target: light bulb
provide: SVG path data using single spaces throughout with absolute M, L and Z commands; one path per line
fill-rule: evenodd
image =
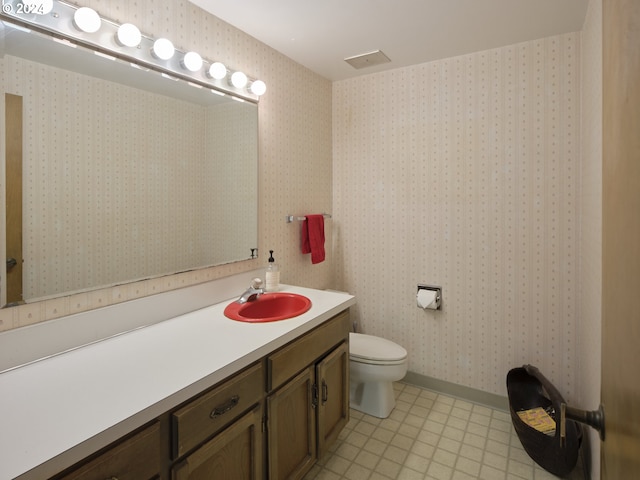
M 121 25 L 118 29 L 117 34 L 117 38 L 118 42 L 124 46 L 133 47 L 137 47 L 140 43 L 142 38 L 140 30 L 134 25 L 130 23 L 126 23 Z
M 184 57 L 181 63 L 183 67 L 192 72 L 196 72 L 201 69 L 202 65 L 203 65 L 203 61 L 201 57 L 198 53 L 194 52 L 187 52 Z
M 232 74 L 231 79 L 231 83 L 234 87 L 239 88 L 243 88 L 247 85 L 248 79 L 246 75 L 243 72 L 237 71 Z
M 212 78 L 219 80 L 223 79 L 227 74 L 227 70 L 225 65 L 220 62 L 214 62 L 209 68 L 208 75 Z
M 175 50 L 173 43 L 169 40 L 165 38 L 158 38 L 154 43 L 152 49 L 152 53 L 158 58 L 162 60 L 168 60 L 174 56 Z
M 259 96 L 263 95 L 266 91 L 266 85 L 263 81 L 259 80 L 255 80 L 251 85 L 250 88 L 251 93 L 255 94 L 255 95 Z
M 80 7 L 75 11 L 74 16 L 74 23 L 77 28 L 82 31 L 88 33 L 94 33 L 98 31 L 101 25 L 101 21 L 100 17 L 96 11 L 90 8 L 86 7 Z

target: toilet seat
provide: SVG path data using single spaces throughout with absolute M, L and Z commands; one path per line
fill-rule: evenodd
M 404 363 L 407 358 L 407 351 L 399 345 L 389 340 L 382 338 L 370 335 L 354 333 L 350 333 L 350 359 L 356 362 L 377 365 L 395 365 Z

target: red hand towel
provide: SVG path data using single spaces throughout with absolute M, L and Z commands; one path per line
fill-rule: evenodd
M 324 216 L 320 214 L 316 215 L 307 215 L 302 226 L 302 253 L 311 253 L 311 258 L 312 264 L 316 264 L 325 260 L 325 253 L 324 244 L 325 240 L 324 233 Z

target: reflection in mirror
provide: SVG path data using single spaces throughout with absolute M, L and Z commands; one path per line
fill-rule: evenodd
M 9 210 L 12 202 L 22 202 L 23 273 L 22 299 L 28 302 L 195 269 L 249 259 L 257 245 L 257 104 L 214 94 L 210 90 L 94 54 L 85 48 L 68 46 L 42 34 L 16 29 L 5 24 L 0 27 L 0 70 L 4 93 L 22 97 L 22 197 L 8 200 Z

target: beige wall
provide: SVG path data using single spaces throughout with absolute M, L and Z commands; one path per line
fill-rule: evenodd
M 579 338 L 576 367 L 578 387 L 576 401 L 578 407 L 589 410 L 595 410 L 600 402 L 601 368 L 602 272 L 602 81 L 602 0 L 590 0 L 582 35 L 582 133 L 581 137 L 582 153 L 582 162 L 581 178 L 582 185 L 580 227 L 580 267 Z M 600 478 L 600 441 L 598 435 L 587 428 L 592 454 L 592 479 Z
M 123 0 L 85 0 L 81 4 L 94 8 L 104 16 L 120 22 L 133 22 L 144 32 L 154 36 L 168 36 L 179 49 L 197 51 L 207 59 L 224 61 L 230 68 L 242 70 L 266 82 L 269 91 L 260 99 L 259 114 L 260 195 L 259 218 L 259 237 L 260 259 L 156 279 L 13 308 L 0 310 L 0 331 L 147 295 L 177 288 L 265 266 L 269 249 L 274 249 L 276 258 L 282 266 L 282 282 L 320 288 L 331 287 L 331 242 L 327 242 L 328 253 L 326 262 L 312 267 L 308 256 L 299 254 L 299 224 L 285 224 L 285 215 L 330 211 L 332 198 L 331 151 L 331 83 L 306 69 L 249 36 L 199 9 L 186 1 L 156 2 L 149 0 L 130 2 Z M 331 222 L 327 226 L 330 239 Z
M 338 285 L 359 298 L 353 312 L 363 331 L 394 340 L 408 349 L 411 372 L 506 396 L 505 377 L 509 369 L 527 363 L 535 364 L 571 400 L 576 399 L 579 279 L 580 126 L 580 33 L 574 33 L 341 81 L 333 84 L 334 219 Z M 423 311 L 415 305 L 416 284 L 429 283 L 443 286 L 443 311 Z

